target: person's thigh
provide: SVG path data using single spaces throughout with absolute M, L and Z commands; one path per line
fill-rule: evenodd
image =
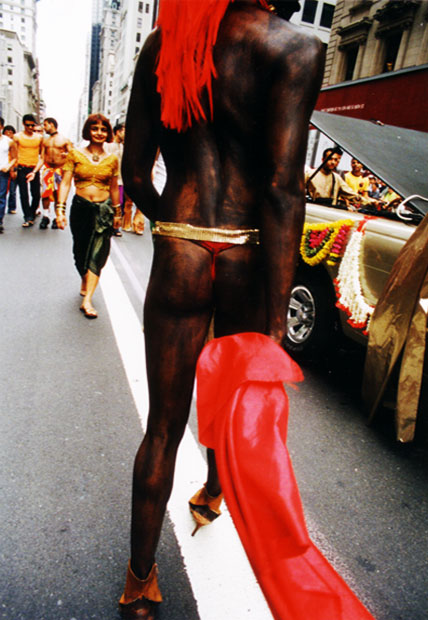
M 215 308 L 214 333 L 216 337 L 249 331 L 265 332 L 266 328 L 265 295 L 264 271 L 260 247 L 255 245 L 244 245 L 235 247 L 219 254 L 216 265 L 216 276 L 214 288 Z
M 207 251 L 186 240 L 157 237 L 155 241 L 155 249 L 151 274 L 145 302 L 144 315 L 144 326 L 150 402 L 150 412 L 147 432 L 168 433 L 177 441 L 181 438 L 188 416 L 192 395 L 196 363 L 205 341 L 212 312 L 212 283 L 210 275 L 210 256 Z

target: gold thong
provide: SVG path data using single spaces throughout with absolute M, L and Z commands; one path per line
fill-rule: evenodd
M 156 221 L 151 234 L 165 236 L 189 240 L 228 243 L 232 243 L 237 245 L 252 244 L 259 244 L 259 229 L 231 229 L 213 228 L 194 226 L 189 224 L 172 222 L 164 222 Z

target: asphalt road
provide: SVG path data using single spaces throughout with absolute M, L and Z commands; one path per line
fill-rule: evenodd
M 117 620 L 117 602 L 122 590 L 128 554 L 132 462 L 142 434 L 133 394 L 101 288 L 93 301 L 101 316 L 95 321 L 87 321 L 79 311 L 79 279 L 71 258 L 70 232 L 21 228 L 20 214 L 5 217 L 5 232 L 0 238 L 1 388 L 0 481 L 0 617 L 9 620 Z M 289 445 L 311 536 L 378 620 L 426 620 L 428 616 L 428 568 L 427 453 L 426 448 L 395 443 L 391 419 L 385 419 L 368 428 L 358 395 L 363 356 L 359 350 L 340 349 L 331 363 L 304 368 L 306 380 L 298 392 L 289 391 L 290 401 Z M 172 511 L 167 515 L 159 550 L 160 583 L 164 597 L 159 620 L 209 620 L 199 591 L 194 584 Z M 110 260 L 120 278 L 131 306 L 140 320 L 151 255 L 151 238 L 147 232 L 143 238 L 130 234 L 114 240 Z M 218 620 L 260 620 L 259 612 L 243 609 L 241 614 L 228 613 L 220 598 Z M 227 557 L 228 549 L 223 549 L 227 563 L 233 565 L 235 558 Z M 196 437 L 194 412 L 189 426 Z M 210 536 L 220 545 L 215 528 Z

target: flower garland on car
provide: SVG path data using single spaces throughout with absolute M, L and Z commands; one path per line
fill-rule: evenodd
M 338 300 L 336 306 L 348 315 L 348 322 L 353 328 L 362 329 L 364 334 L 368 334 L 370 319 L 375 307 L 367 303 L 362 292 L 360 273 L 361 254 L 366 225 L 369 218 L 366 218 L 359 223 L 357 230 L 352 235 L 344 253 L 337 276 L 334 281 L 337 296 Z
M 328 223 L 310 224 L 305 224 L 300 246 L 300 251 L 303 259 L 308 265 L 313 266 L 317 265 L 326 259 L 328 265 L 334 265 L 339 262 L 345 249 L 349 233 L 355 221 L 350 219 Z

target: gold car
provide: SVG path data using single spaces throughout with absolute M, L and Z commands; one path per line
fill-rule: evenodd
M 428 210 L 428 182 L 424 162 L 428 161 L 428 134 L 314 111 L 312 123 L 333 141 L 358 160 L 369 170 L 405 199 L 403 204 L 390 213 L 368 208 L 352 211 L 337 207 L 311 203 L 306 205 L 305 234 L 302 241 L 302 255 L 296 274 L 288 314 L 287 348 L 298 360 L 310 359 L 333 349 L 335 339 L 340 333 L 362 344 L 366 344 L 371 314 L 380 296 L 392 267 L 400 251 Z M 332 235 L 338 235 L 341 242 L 331 243 Z M 317 244 L 322 244 L 318 258 L 316 254 Z M 325 250 L 329 243 L 331 251 Z M 341 288 L 347 288 L 344 295 Z

